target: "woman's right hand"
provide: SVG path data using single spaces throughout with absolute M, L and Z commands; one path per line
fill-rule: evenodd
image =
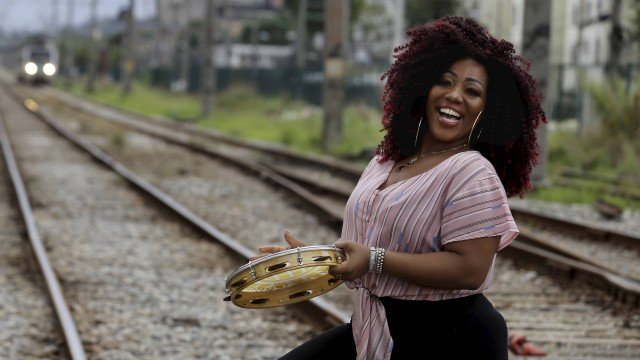
M 250 258 L 250 261 L 253 261 L 268 254 L 274 253 L 294 248 L 301 247 L 305 246 L 305 244 L 295 238 L 290 234 L 287 229 L 284 233 L 284 238 L 288 245 L 289 246 L 280 246 L 274 245 L 262 246 L 257 249 L 262 255 L 257 255 Z

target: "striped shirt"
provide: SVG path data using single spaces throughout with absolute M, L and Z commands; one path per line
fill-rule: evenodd
M 381 247 L 391 251 L 410 253 L 419 253 L 443 251 L 442 247 L 449 242 L 487 237 L 500 236 L 499 250 L 508 245 L 519 233 L 507 203 L 506 193 L 491 163 L 476 151 L 466 151 L 451 156 L 430 170 L 405 180 L 393 184 L 382 190 L 377 190 L 387 179 L 394 164 L 392 160 L 379 164 L 377 155 L 369 163 L 346 204 L 341 239 L 355 241 L 370 247 Z M 385 296 L 408 300 L 426 300 L 435 301 L 461 297 L 479 293 L 487 288 L 492 278 L 495 256 L 482 286 L 475 290 L 458 290 L 431 288 L 418 285 L 390 275 L 367 273 L 354 281 L 346 283 L 349 287 L 357 289 L 352 320 L 353 332 L 359 359 L 389 359 L 393 346 L 383 305 L 378 298 Z

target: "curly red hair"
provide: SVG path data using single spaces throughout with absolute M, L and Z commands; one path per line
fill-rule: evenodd
M 537 91 L 535 81 L 529 73 L 530 64 L 523 57 L 516 55 L 512 43 L 496 39 L 487 30 L 472 19 L 450 16 L 411 29 L 407 32 L 408 41 L 405 45 L 395 48 L 395 61 L 382 77 L 387 80 L 383 97 L 383 130 L 388 132 L 376 150 L 381 162 L 392 160 L 396 161 L 414 154 L 417 149 L 413 142 L 418 130 L 418 119 L 425 114 L 425 99 L 431 88 L 456 60 L 471 58 L 484 65 L 489 77 L 485 109 L 473 132 L 471 147 L 478 151 L 492 163 L 509 197 L 516 195 L 523 196 L 531 187 L 530 174 L 539 157 L 535 130 L 546 118 L 541 106 L 541 97 Z

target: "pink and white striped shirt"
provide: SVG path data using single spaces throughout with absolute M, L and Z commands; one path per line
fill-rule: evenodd
M 355 241 L 370 247 L 381 247 L 391 251 L 418 253 L 442 251 L 442 247 L 449 242 L 495 236 L 500 236 L 499 250 L 503 248 L 517 237 L 518 231 L 507 203 L 506 193 L 491 163 L 477 151 L 467 151 L 453 155 L 427 172 L 393 184 L 382 190 L 377 190 L 387 179 L 395 161 L 389 161 L 379 164 L 377 155 L 368 165 L 346 204 L 341 239 Z M 346 285 L 357 290 L 352 321 L 353 333 L 359 359 L 389 359 L 394 344 L 387 325 L 385 310 L 378 298 L 386 296 L 408 300 L 426 300 L 435 301 L 462 297 L 482 292 L 491 282 L 495 257 L 484 283 L 477 290 L 455 290 L 424 287 L 384 273 L 380 275 L 369 273 Z

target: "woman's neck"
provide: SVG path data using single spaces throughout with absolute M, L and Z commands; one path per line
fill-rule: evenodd
M 450 142 L 440 142 L 433 139 L 429 139 L 425 137 L 417 153 L 417 155 L 425 154 L 429 153 L 440 152 L 450 149 L 459 148 L 454 152 L 464 151 L 469 148 L 462 146 L 466 144 L 466 139 L 461 139 L 456 141 Z

